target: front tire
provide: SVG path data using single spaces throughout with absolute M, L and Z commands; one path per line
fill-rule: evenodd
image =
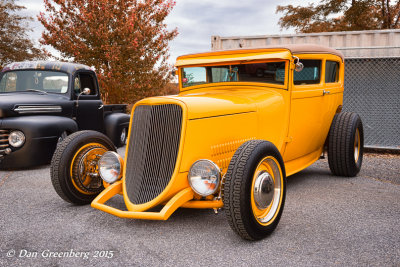
M 283 211 L 286 191 L 286 177 L 283 160 L 278 150 L 272 143 L 261 140 L 251 140 L 241 145 L 232 158 L 226 174 L 223 189 L 225 212 L 230 226 L 241 237 L 248 240 L 259 240 L 271 234 L 277 226 Z
M 341 112 L 343 113 L 336 114 L 333 120 L 328 137 L 328 164 L 333 175 L 341 176 L 353 177 L 357 175 L 361 168 L 363 158 L 364 138 L 362 121 L 358 114 L 350 112 Z
M 117 151 L 111 140 L 103 134 L 95 131 L 81 131 L 69 135 L 63 142 L 58 145 L 51 162 L 51 180 L 54 188 L 59 196 L 66 201 L 74 204 L 81 205 L 88 204 L 104 189 L 102 180 L 98 173 L 97 160 L 107 151 Z

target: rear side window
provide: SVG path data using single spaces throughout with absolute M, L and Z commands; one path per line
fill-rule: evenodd
M 303 63 L 304 67 L 302 71 L 298 72 L 294 71 L 294 75 L 293 77 L 295 86 L 296 85 L 317 84 L 321 83 L 320 82 L 321 66 L 321 60 L 300 60 L 301 63 Z
M 338 62 L 332 61 L 326 61 L 325 74 L 325 83 L 331 83 L 338 82 L 339 64 Z

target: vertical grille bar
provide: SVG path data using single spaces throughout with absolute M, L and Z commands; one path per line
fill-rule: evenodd
M 142 204 L 150 201 L 159 195 L 165 188 L 168 184 L 174 171 L 179 148 L 182 123 L 182 110 L 180 106 L 173 104 L 166 104 L 162 105 L 143 105 L 139 106 L 135 109 L 134 114 L 127 158 L 125 183 L 128 197 L 133 204 Z

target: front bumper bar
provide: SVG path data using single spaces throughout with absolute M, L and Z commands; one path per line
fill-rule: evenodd
M 193 190 L 189 187 L 184 189 L 179 192 L 166 203 L 160 212 L 148 212 L 126 211 L 120 210 L 116 208 L 108 206 L 103 203 L 105 203 L 114 196 L 122 192 L 122 181 L 117 181 L 117 182 L 109 186 L 94 199 L 91 204 L 92 208 L 98 209 L 121 218 L 139 219 L 156 220 L 167 220 L 172 214 L 175 211 L 180 207 L 189 208 L 222 208 L 223 204 L 221 200 L 205 201 L 191 201 L 194 197 Z

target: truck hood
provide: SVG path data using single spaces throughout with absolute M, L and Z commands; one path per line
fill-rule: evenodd
M 15 93 L 0 93 L 0 118 L 5 117 L 9 117 L 22 115 L 43 114 L 60 114 L 69 113 L 71 104 L 67 96 L 52 94 L 42 94 L 34 92 L 19 92 Z M 29 110 L 25 109 L 28 107 L 33 107 Z M 46 112 L 46 107 L 48 109 Z
M 188 109 L 188 119 L 196 119 L 245 113 L 257 111 L 257 104 L 254 98 L 258 95 L 266 93 L 261 90 L 247 89 L 238 88 L 236 89 L 228 88 L 226 89 L 209 90 L 205 92 L 198 92 L 186 93 L 175 96 L 168 96 L 165 98 L 173 98 L 185 103 Z

